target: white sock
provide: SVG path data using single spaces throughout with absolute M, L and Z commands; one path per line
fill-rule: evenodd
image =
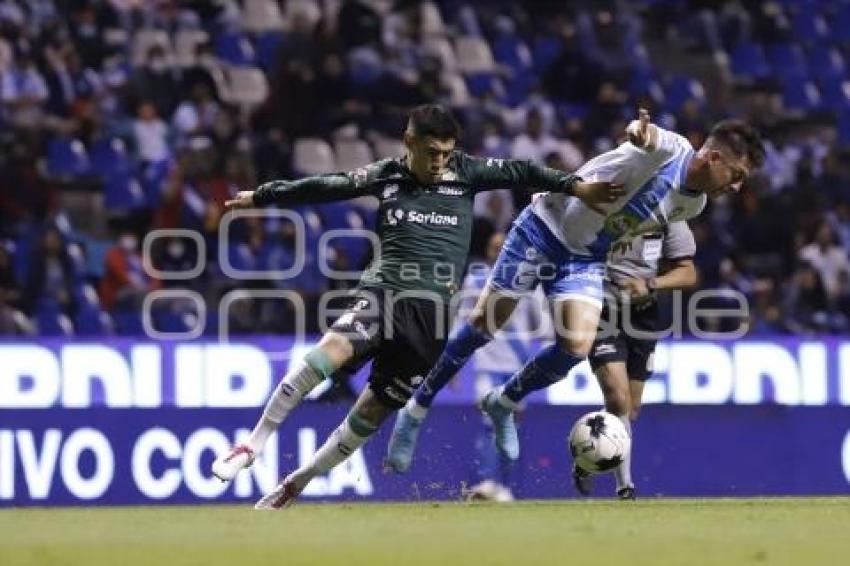
M 327 472 L 344 461 L 355 451 L 364 444 L 376 429 L 370 427 L 355 417 L 349 415 L 330 435 L 323 445 L 319 448 L 310 461 L 295 473 L 299 476 L 307 475 L 311 478 Z M 351 423 L 353 417 L 354 419 L 361 435 L 354 431 Z
M 307 363 L 301 362 L 282 379 L 266 404 L 263 414 L 248 439 L 247 444 L 258 454 L 262 449 L 267 439 L 278 427 L 288 415 L 291 410 L 300 403 L 304 396 L 324 380 Z
M 414 397 L 411 397 L 407 403 L 405 407 L 409 414 L 415 419 L 421 421 L 425 419 L 427 415 L 429 408 L 419 405 L 416 401 Z
M 631 474 L 631 448 L 624 457 L 623 461 L 614 471 L 616 482 L 616 488 L 618 492 L 625 487 L 634 487 L 634 486 Z M 632 434 L 631 423 L 628 414 L 624 415 L 618 415 L 618 417 L 621 421 L 626 429 L 630 438 L 632 438 Z

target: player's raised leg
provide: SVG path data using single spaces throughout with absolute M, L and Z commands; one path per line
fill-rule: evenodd
M 333 432 L 308 462 L 285 477 L 275 489 L 257 502 L 254 508 L 263 510 L 277 509 L 291 505 L 297 497 L 314 477 L 326 473 L 344 461 L 359 448 L 377 431 L 381 424 L 396 409 L 379 400 L 371 388 L 365 388 L 352 409 L 344 420 Z
M 630 384 L 625 361 L 610 361 L 596 368 L 595 372 L 604 396 L 606 411 L 617 416 L 623 424 L 630 437 L 632 436 L 630 412 L 632 404 L 631 399 Z M 631 474 L 631 449 L 624 456 L 624 460 L 614 471 L 617 493 L 622 499 L 634 499 L 634 485 Z
M 319 344 L 306 355 L 303 361 L 299 363 L 284 376 L 268 400 L 263 412 L 246 442 L 235 446 L 215 460 L 212 467 L 213 474 L 223 481 L 229 481 L 242 469 L 250 466 L 265 444 L 268 438 L 309 392 L 352 358 L 354 350 L 350 340 L 340 333 L 329 331 L 324 335 Z
M 565 377 L 570 370 L 587 356 L 595 337 L 601 308 L 601 299 L 573 294 L 555 298 L 554 311 L 557 338 L 555 343 L 542 349 L 518 372 L 503 386 L 490 391 L 484 398 L 481 405 L 482 409 L 493 421 L 496 446 L 506 457 L 516 460 L 519 456 L 519 443 L 513 414 L 519 407 L 522 400 L 533 391 L 543 389 Z

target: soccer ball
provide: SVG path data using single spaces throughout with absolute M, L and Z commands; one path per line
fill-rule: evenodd
M 568 443 L 571 455 L 578 466 L 587 472 L 596 473 L 606 472 L 615 468 L 621 463 L 628 454 L 631 447 L 631 439 L 625 427 L 618 417 L 605 411 L 594 411 L 584 415 L 577 420 L 569 434 Z

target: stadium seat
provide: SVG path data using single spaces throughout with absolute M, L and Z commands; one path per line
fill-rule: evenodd
M 274 0 L 244 0 L 242 15 L 242 22 L 246 31 L 254 33 L 261 33 L 276 30 L 282 30 L 284 26 L 284 22 L 280 8 Z
M 436 57 L 440 60 L 442 71 L 453 71 L 456 67 L 456 58 L 455 51 L 450 42 L 444 37 L 429 37 L 424 39 L 423 44 L 423 53 Z
M 362 140 L 356 139 L 343 139 L 337 141 L 334 145 L 334 149 L 336 157 L 336 168 L 341 171 L 349 171 L 361 167 L 374 161 L 374 156 L 368 143 Z
M 470 101 L 470 97 L 466 83 L 461 75 L 450 72 L 446 73 L 444 72 L 441 76 L 442 85 L 449 91 L 449 105 L 456 108 L 466 106 Z
M 791 25 L 795 39 L 809 43 L 818 41 L 826 37 L 828 32 L 828 27 L 824 19 L 818 11 L 812 8 L 799 7 L 794 13 L 791 19 Z
M 240 66 L 254 65 L 256 61 L 256 54 L 252 44 L 245 34 L 238 32 L 226 32 L 220 34 L 216 37 L 214 42 L 216 55 L 225 62 L 231 65 Z
M 813 46 L 809 52 L 808 61 L 808 65 L 813 75 L 820 78 L 829 77 L 834 77 L 838 78 L 843 76 L 845 71 L 845 61 L 840 51 L 831 45 L 827 44 L 818 44 Z
M 273 70 L 277 62 L 279 49 L 285 37 L 283 33 L 278 31 L 269 31 L 259 36 L 256 40 L 255 46 L 257 62 L 261 68 L 268 72 Z
M 92 144 L 91 153 L 91 169 L 93 173 L 105 177 L 113 173 L 133 170 L 134 166 L 133 161 L 127 152 L 126 145 L 121 138 L 113 137 L 99 139 Z
M 300 175 L 313 175 L 333 172 L 337 170 L 335 158 L 333 151 L 327 142 L 318 138 L 300 138 L 295 141 L 293 155 L 293 169 Z
M 455 42 L 455 49 L 457 57 L 457 66 L 460 71 L 467 74 L 476 73 L 485 73 L 494 71 L 495 65 L 492 53 L 487 43 L 480 37 L 458 37 Z
M 254 67 L 228 67 L 225 72 L 228 84 L 226 101 L 245 107 L 256 107 L 265 101 L 269 93 L 269 86 L 265 74 L 261 69 Z
M 47 164 L 49 173 L 53 176 L 63 178 L 74 178 L 89 173 L 90 169 L 90 161 L 84 145 L 80 140 L 60 137 L 51 140 L 48 147 Z
M 505 91 L 500 79 L 494 72 L 486 71 L 470 73 L 466 78 L 467 87 L 469 94 L 475 97 L 482 97 L 489 94 L 494 94 L 500 101 L 505 95 Z
M 375 155 L 378 159 L 393 157 L 398 157 L 404 155 L 406 151 L 406 149 L 403 143 L 397 139 L 378 136 L 373 141 L 373 146 L 375 151 Z
M 117 171 L 108 175 L 104 182 L 104 206 L 108 211 L 117 212 L 126 211 L 145 207 L 147 203 L 147 198 L 142 186 L 131 171 Z
M 114 327 L 111 317 L 100 308 L 87 305 L 80 308 L 74 318 L 74 326 L 77 336 L 105 336 L 113 333 Z
M 419 4 L 421 30 L 424 36 L 439 36 L 445 34 L 446 28 L 441 13 L 437 4 L 431 1 L 424 1 Z
M 756 43 L 748 42 L 742 42 L 734 48 L 730 56 L 730 64 L 732 72 L 736 77 L 746 79 L 759 79 L 769 76 L 770 70 L 762 46 Z
M 834 110 L 850 110 L 850 81 L 844 80 L 840 77 L 832 76 L 818 78 L 818 84 L 820 88 L 821 96 L 824 107 Z
M 804 111 L 812 111 L 821 108 L 821 100 L 820 93 L 815 84 L 811 81 L 805 80 L 790 79 L 785 81 L 783 88 L 783 103 L 786 109 Z
M 835 12 L 834 17 L 830 20 L 829 31 L 831 39 L 836 42 L 845 44 L 850 43 L 850 3 L 845 2 L 838 5 Z
M 697 80 L 689 77 L 678 75 L 669 80 L 666 86 L 666 106 L 677 113 L 688 100 L 694 100 L 703 106 L 705 102 L 705 90 L 702 84 Z
M 132 52 L 132 65 L 135 67 L 143 66 L 147 59 L 148 51 L 154 46 L 160 46 L 165 53 L 167 60 L 174 62 L 172 46 L 170 38 L 167 32 L 163 30 L 153 29 L 141 29 L 134 34 Z
M 180 67 L 188 67 L 195 64 L 197 47 L 209 41 L 209 36 L 206 31 L 195 29 L 181 29 L 176 32 L 174 40 L 175 54 L 175 63 Z
M 808 65 L 801 48 L 797 45 L 784 43 L 770 45 L 767 52 L 769 61 L 774 75 L 788 79 L 806 79 L 809 75 Z
M 560 54 L 563 47 L 562 43 L 558 38 L 550 36 L 542 36 L 535 40 L 532 52 L 534 71 L 541 74 L 547 72 Z
M 493 45 L 493 55 L 496 61 L 510 68 L 515 75 L 527 72 L 531 70 L 533 63 L 531 52 L 527 45 L 521 38 L 511 35 L 504 35 L 496 39 Z
M 114 321 L 114 329 L 117 334 L 125 336 L 143 336 L 146 334 L 140 312 L 129 310 L 120 310 L 111 314 Z

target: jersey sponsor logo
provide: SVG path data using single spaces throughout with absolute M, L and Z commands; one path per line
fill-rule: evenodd
M 609 344 L 600 344 L 595 348 L 594 355 L 599 356 L 616 353 L 616 346 Z
M 464 192 L 462 189 L 458 188 L 442 186 L 437 187 L 437 193 L 439 194 L 451 196 L 463 196 Z
M 486 165 L 489 167 L 497 167 L 501 168 L 504 164 L 504 159 L 491 158 L 487 158 Z
M 400 209 L 391 209 L 386 210 L 386 221 L 388 225 L 393 226 L 398 225 L 399 221 L 403 219 L 404 215 L 404 211 Z
M 405 211 L 402 209 L 391 208 L 386 211 L 386 221 L 389 226 L 396 226 L 404 219 L 408 222 L 422 225 L 445 226 L 459 226 L 459 215 L 446 215 L 433 212 L 420 212 L 412 210 Z

